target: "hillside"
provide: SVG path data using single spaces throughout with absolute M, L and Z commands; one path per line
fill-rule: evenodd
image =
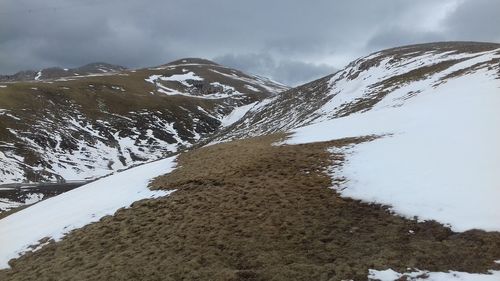
M 447 42 L 400 47 L 378 52 L 356 60 L 339 72 L 262 100 L 252 99 L 233 113 L 225 127 L 204 139 L 195 147 L 174 156 L 125 171 L 43 201 L 0 220 L 0 244 L 5 245 L 0 253 L 0 266 L 7 269 L 0 271 L 1 280 L 96 280 L 389 280 L 498 280 L 500 276 L 500 225 L 498 160 L 500 87 L 500 44 L 468 42 Z M 147 78 L 156 88 L 172 93 L 171 79 L 150 74 Z M 184 91 L 182 97 L 200 93 Z M 182 77 L 202 76 L 183 72 Z M 99 198 L 96 202 L 81 198 Z
M 40 78 L 41 81 L 0 83 L 0 138 L 1 148 L 0 169 L 0 182 L 9 182 L 55 180 L 74 180 L 98 177 L 135 164 L 159 158 L 175 151 L 182 146 L 189 146 L 218 129 L 225 117 L 235 109 L 273 95 L 286 88 L 281 85 L 260 77 L 247 75 L 239 71 L 227 68 L 205 60 L 186 59 L 153 68 L 142 69 L 60 78 Z
M 351 156 L 341 170 L 349 180 L 340 188 L 345 195 L 389 205 L 409 217 L 416 216 L 439 220 L 461 231 L 477 227 L 492 230 L 499 230 L 496 222 L 500 219 L 497 201 L 485 194 L 497 194 L 496 184 L 500 179 L 495 176 L 499 155 L 495 145 L 500 139 L 495 127 L 500 117 L 496 112 L 496 105 L 500 104 L 499 90 L 500 86 L 500 44 L 457 42 L 409 46 L 382 51 L 357 60 L 335 74 L 296 88 L 257 104 L 243 119 L 219 137 L 217 141 L 291 130 L 295 133 L 295 137 L 286 143 L 295 144 L 372 135 L 380 138 L 376 141 L 355 147 L 348 152 Z M 482 205 L 482 208 L 466 207 L 462 204 L 473 202 L 472 206 Z M 469 194 L 469 187 L 475 185 L 478 192 Z M 424 190 L 419 180 L 423 178 L 428 179 Z M 405 186 L 407 193 L 399 193 L 401 186 Z M 421 200 L 415 204 L 416 193 Z M 377 163 L 384 159 L 379 165 L 365 163 Z
M 343 69 L 336 73 L 286 91 L 278 96 L 267 99 L 256 105 L 246 117 L 232 127 L 219 135 L 218 140 L 253 136 L 280 131 L 284 131 L 329 119 L 334 119 L 368 111 L 383 107 L 398 107 L 425 90 L 437 89 L 455 78 L 468 77 L 468 74 L 482 75 L 481 70 L 488 70 L 488 75 L 492 75 L 493 83 L 498 75 L 498 50 L 500 44 L 467 42 L 445 42 L 408 46 L 384 50 L 356 60 Z

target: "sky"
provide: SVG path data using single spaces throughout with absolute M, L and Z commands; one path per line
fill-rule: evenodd
M 106 62 L 133 68 L 159 65 L 185 57 L 201 57 L 251 73 L 266 76 L 283 83 L 293 86 L 333 73 L 355 59 L 381 49 L 416 43 L 440 41 L 477 41 L 500 42 L 500 1 L 496 0 L 380 0 L 374 1 L 362 0 L 251 0 L 105 0 L 0 0 L 0 74 L 12 74 L 18 71 L 56 66 L 71 68 L 94 62 Z

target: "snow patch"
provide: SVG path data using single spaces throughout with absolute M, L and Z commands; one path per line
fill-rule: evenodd
M 41 71 L 37 72 L 37 73 L 34 79 L 36 80 L 40 80 L 40 78 L 42 75 L 42 71 Z
M 257 88 L 247 84 L 245 84 L 244 87 L 252 91 L 257 92 L 262 92 Z
M 243 118 L 245 114 L 253 108 L 258 102 L 257 102 L 252 103 L 241 107 L 236 107 L 231 113 L 226 116 L 221 120 L 221 124 L 223 127 L 227 127 L 238 121 L 242 118 Z
M 489 271 L 489 274 L 481 274 L 461 272 L 454 271 L 444 272 L 436 272 L 422 271 L 420 270 L 412 272 L 406 273 L 399 273 L 391 269 L 383 270 L 377 270 L 369 269 L 368 280 L 387 281 L 396 281 L 400 280 L 417 281 L 486 281 L 496 281 L 500 280 L 500 271 Z

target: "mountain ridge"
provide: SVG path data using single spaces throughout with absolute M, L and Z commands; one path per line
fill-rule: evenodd
M 128 68 L 122 66 L 101 62 L 93 62 L 78 67 L 72 68 L 52 67 L 44 68 L 40 70 L 28 70 L 20 71 L 14 74 L 8 75 L 0 75 L 0 82 L 6 82 L 35 81 L 53 79 L 68 77 L 78 76 L 82 76 L 94 74 L 111 73 L 123 71 Z
M 28 180 L 73 179 L 78 173 L 66 173 L 69 163 L 77 161 L 91 161 L 87 163 L 80 162 L 73 169 L 91 172 L 92 165 L 106 149 L 117 149 L 118 156 L 108 164 L 123 168 L 129 164 L 159 158 L 162 154 L 155 155 L 152 150 L 171 151 L 178 150 L 177 145 L 190 145 L 211 133 L 221 126 L 223 118 L 237 108 L 254 102 L 277 93 L 287 87 L 264 78 L 246 74 L 237 70 L 210 63 L 202 59 L 192 59 L 190 64 L 179 64 L 175 61 L 163 66 L 113 72 L 28 81 L 0 83 L 0 93 L 4 98 L 0 105 L 0 141 L 5 144 L 1 150 L 0 177 L 4 182 L 8 179 L 18 181 Z M 82 67 L 99 68 L 105 65 L 98 63 Z M 98 169 L 113 171 L 107 164 Z M 58 175 L 57 169 L 65 174 Z M 26 120 L 23 125 L 19 120 Z
M 368 110 L 382 100 L 389 93 L 405 85 L 425 79 L 431 75 L 438 74 L 447 70 L 460 63 L 468 60 L 473 62 L 474 56 L 479 56 L 484 52 L 493 52 L 500 53 L 500 44 L 494 43 L 468 42 L 440 42 L 403 46 L 375 52 L 355 60 L 342 69 L 335 73 L 286 91 L 279 96 L 266 99 L 246 116 L 230 128 L 219 134 L 219 140 L 244 137 L 286 130 L 309 124 L 314 121 L 329 115 L 329 118 L 336 118 Z M 370 77 L 358 79 L 359 75 L 371 68 L 379 67 L 384 59 L 389 66 L 393 64 L 397 70 L 397 64 L 407 59 L 414 65 L 407 72 L 402 67 L 399 73 L 387 73 L 385 77 Z M 435 87 L 457 76 L 464 75 L 478 67 L 497 67 L 498 59 L 493 57 L 491 61 L 480 62 L 476 65 L 471 65 L 448 74 L 435 82 Z M 334 110 L 320 112 L 322 107 L 330 101 L 339 107 Z M 434 55 L 437 59 L 435 64 L 430 57 L 425 61 L 419 62 L 410 58 L 415 57 L 424 57 Z M 368 95 L 349 98 L 348 91 L 361 93 L 360 89 L 366 91 Z M 343 100 L 337 97 L 337 101 L 332 100 L 344 92 L 346 102 L 341 104 Z M 367 79 L 373 79 L 372 83 L 363 81 Z M 352 87 L 347 91 L 342 87 Z M 361 80 L 360 85 L 356 85 L 356 82 Z M 337 85 L 341 82 L 347 85 Z M 466 54 L 465 58 L 459 54 Z

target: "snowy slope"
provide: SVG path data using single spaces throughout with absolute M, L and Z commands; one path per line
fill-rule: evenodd
M 288 91 L 278 96 L 261 102 L 263 106 L 248 114 L 239 122 L 235 123 L 228 134 L 220 136 L 219 140 L 257 135 L 278 131 L 293 131 L 295 135 L 286 143 L 293 144 L 374 135 L 379 138 L 345 150 L 347 158 L 342 168 L 334 174 L 347 181 L 338 189 L 343 195 L 368 201 L 391 205 L 394 211 L 411 218 L 416 216 L 424 220 L 432 219 L 451 226 L 454 231 L 462 231 L 475 228 L 489 230 L 500 230 L 500 206 L 497 199 L 500 195 L 500 175 L 497 171 L 500 166 L 500 133 L 497 128 L 500 123 L 500 45 L 494 44 L 460 42 L 417 45 L 381 51 L 355 61 L 337 73 Z
M 382 63 L 376 69 L 360 74 L 371 85 L 387 72 L 398 75 L 412 70 L 426 59 L 434 64 L 447 60 L 456 59 L 461 61 L 423 79 L 388 89 L 384 97 L 368 110 L 336 118 L 332 112 L 341 112 L 352 103 L 350 96 L 361 99 L 373 90 L 368 87 L 357 85 L 357 91 L 351 91 L 347 82 L 321 110 L 325 115 L 313 124 L 298 129 L 289 143 L 299 143 L 369 135 L 383 136 L 375 140 L 359 145 L 348 150 L 349 157 L 340 172 L 348 180 L 341 188 L 341 193 L 346 196 L 389 205 L 397 212 L 408 217 L 417 216 L 421 219 L 432 219 L 452 226 L 453 230 L 460 231 L 477 228 L 493 231 L 500 231 L 500 206 L 497 199 L 500 195 L 500 175 L 497 170 L 500 165 L 500 149 L 496 148 L 500 140 L 500 133 L 497 128 L 500 123 L 500 81 L 498 77 L 500 53 L 498 49 L 475 54 L 439 54 L 433 58 L 426 54 L 401 63 L 401 68 Z M 467 69 L 465 76 L 452 74 Z M 346 89 L 351 92 L 342 92 Z
M 175 157 L 172 157 L 139 166 L 107 177 L 54 197 L 45 200 L 0 220 L 0 269 L 8 267 L 8 261 L 29 250 L 38 249 L 44 245 L 43 241 L 48 242 L 49 239 L 59 240 L 67 233 L 74 229 L 80 228 L 90 223 L 98 221 L 104 216 L 113 214 L 120 208 L 130 206 L 133 202 L 147 198 L 153 198 L 167 195 L 172 192 L 158 191 L 151 191 L 147 188 L 149 181 L 155 177 L 173 171 L 175 164 Z

